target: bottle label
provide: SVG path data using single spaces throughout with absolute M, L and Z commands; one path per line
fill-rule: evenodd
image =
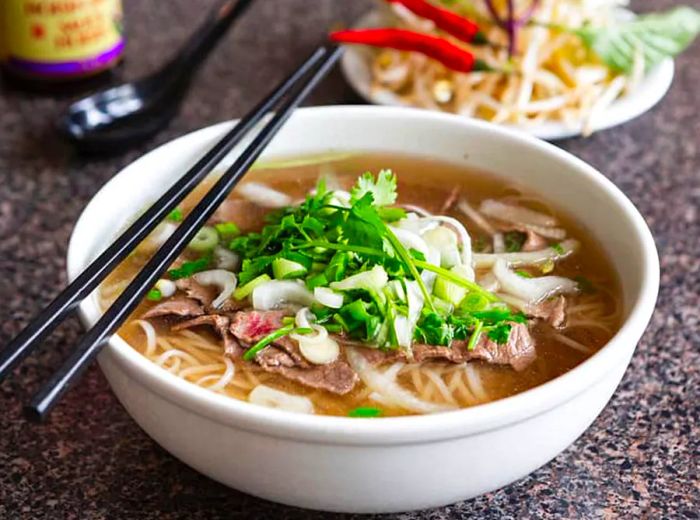
M 4 39 L 3 46 L 4 59 L 13 69 L 30 74 L 58 77 L 88 74 L 93 71 L 104 69 L 117 60 L 123 51 L 122 20 L 121 0 L 3 0 L 0 9 L 0 39 Z

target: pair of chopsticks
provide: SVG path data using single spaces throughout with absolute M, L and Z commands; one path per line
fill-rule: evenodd
M 342 49 L 331 46 L 324 46 L 317 49 L 300 67 L 284 80 L 261 102 L 245 116 L 154 204 L 101 254 L 33 320 L 0 354 L 0 381 L 74 310 L 101 282 L 199 183 L 278 103 L 282 103 L 268 122 L 230 167 L 189 214 L 116 300 L 81 340 L 61 367 L 34 397 L 26 410 L 29 417 L 40 420 L 44 418 L 73 382 L 84 370 L 125 320 L 226 198 L 299 105 L 325 76 L 339 58 Z

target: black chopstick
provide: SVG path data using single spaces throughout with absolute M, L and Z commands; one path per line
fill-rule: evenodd
M 51 409 L 76 377 L 80 375 L 110 337 L 129 316 L 153 285 L 185 248 L 200 228 L 212 215 L 264 150 L 293 112 L 323 78 L 339 58 L 341 48 L 326 48 L 318 66 L 314 72 L 299 85 L 250 144 L 189 214 L 180 225 L 91 329 L 86 334 L 66 361 L 32 400 L 27 410 L 28 415 L 35 419 L 42 419 Z
M 54 330 L 77 305 L 94 290 L 115 267 L 165 218 L 206 175 L 210 173 L 227 154 L 265 115 L 274 106 L 327 54 L 326 48 L 319 48 L 296 70 L 285 79 L 262 101 L 245 116 L 162 196 L 140 217 L 132 224 L 69 285 L 50 303 L 0 352 L 0 381 L 47 336 Z

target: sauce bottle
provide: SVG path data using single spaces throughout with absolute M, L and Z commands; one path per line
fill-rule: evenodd
M 15 77 L 35 83 L 64 83 L 96 76 L 115 67 L 121 59 L 124 47 L 121 0 L 0 0 L 0 62 L 4 70 Z

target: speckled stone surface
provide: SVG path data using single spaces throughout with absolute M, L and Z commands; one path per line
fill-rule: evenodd
M 523 480 L 496 492 L 445 508 L 401 515 L 403 519 L 486 518 L 698 518 L 700 506 L 700 140 L 700 47 L 698 43 L 678 61 L 678 72 L 670 93 L 654 110 L 634 122 L 590 137 L 560 144 L 609 176 L 637 205 L 653 230 L 663 260 L 658 308 L 613 399 L 587 432 L 559 457 Z M 56 138 L 51 126 L 67 99 L 35 96 L 3 88 L 0 101 L 0 345 L 4 343 L 64 285 L 64 256 L 71 227 L 88 200 L 113 174 L 140 155 L 175 136 L 240 114 L 322 39 L 325 28 L 336 22 L 349 23 L 369 5 L 357 0 L 258 0 L 245 22 L 229 35 L 198 77 L 180 115 L 168 130 L 137 150 L 107 159 L 81 159 Z M 332 516 L 280 506 L 227 489 L 186 467 L 152 442 L 119 406 L 98 369 L 91 368 L 81 383 L 68 394 L 46 425 L 31 425 L 21 417 L 21 406 L 66 355 L 81 331 L 75 319 L 68 321 L 35 355 L 28 359 L 0 389 L 0 518 L 187 518 L 327 518 Z M 171 0 L 164 2 L 125 0 L 129 40 L 123 75 L 132 78 L 158 65 L 187 34 L 212 2 L 203 0 Z M 312 104 L 359 102 L 336 70 L 311 99 Z M 671 6 L 670 0 L 651 0 L 635 4 L 638 10 Z

